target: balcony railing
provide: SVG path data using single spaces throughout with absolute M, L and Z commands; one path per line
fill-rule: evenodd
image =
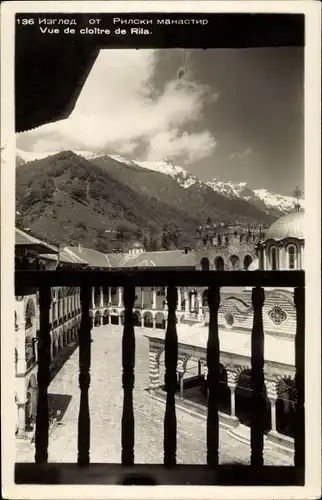
M 184 269 L 138 270 L 125 270 L 90 271 L 15 271 L 16 294 L 22 295 L 26 286 L 39 288 L 40 308 L 40 330 L 38 358 L 38 402 L 35 439 L 35 464 L 16 463 L 16 483 L 25 483 L 68 484 L 72 483 L 87 484 L 198 484 L 231 485 L 303 485 L 305 464 L 304 407 L 304 305 L 305 277 L 303 271 L 286 271 L 254 272 L 188 271 Z M 219 465 L 219 442 L 218 391 L 220 380 L 218 318 L 221 286 L 245 286 L 252 287 L 253 322 L 251 347 L 252 415 L 250 454 L 251 466 L 229 465 Z M 90 413 L 88 396 L 90 385 L 91 323 L 89 313 L 91 305 L 91 289 L 95 286 L 107 285 L 113 287 L 123 287 L 124 315 L 122 358 L 123 409 L 121 427 L 121 465 L 111 464 L 90 464 Z M 294 301 L 297 317 L 295 344 L 295 380 L 297 395 L 293 467 L 264 467 L 263 453 L 265 416 L 264 375 L 264 335 L 262 311 L 265 299 L 264 287 L 294 287 Z M 177 430 L 175 396 L 177 385 L 178 340 L 176 328 L 177 287 L 208 287 L 209 327 L 207 350 L 208 380 L 209 393 L 207 423 L 207 466 L 177 465 Z M 164 422 L 164 459 L 162 465 L 134 465 L 134 422 L 133 399 L 135 359 L 135 338 L 134 317 L 135 287 L 165 286 L 167 290 L 167 326 L 165 334 L 165 380 L 166 400 Z M 78 424 L 78 455 L 75 464 L 48 464 L 48 396 L 50 353 L 49 313 L 52 286 L 79 286 L 81 291 L 80 297 L 82 314 L 79 332 L 79 372 L 80 402 Z

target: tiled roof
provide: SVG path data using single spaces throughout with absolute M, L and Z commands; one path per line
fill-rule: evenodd
M 62 257 L 62 256 L 67 259 L 71 262 L 77 264 L 81 264 L 88 265 L 88 262 L 73 252 L 67 247 L 60 251 L 60 257 Z
M 51 253 L 58 254 L 58 248 L 43 241 L 15 227 L 15 246 L 24 246 L 35 249 L 36 251 L 43 252 L 50 250 L 51 251 L 47 253 Z
M 171 251 L 165 251 L 143 252 L 139 254 L 109 254 L 108 256 L 110 260 L 112 267 L 121 267 L 125 268 L 130 267 L 195 267 L 195 253 L 192 251 L 186 254 L 183 250 L 175 250 Z
M 82 247 L 66 247 L 65 249 L 69 254 L 71 253 L 78 258 L 82 259 L 85 262 L 91 267 L 95 267 L 102 268 L 111 267 L 108 256 L 105 254 L 96 250 Z
M 132 255 L 128 253 L 117 253 L 115 254 L 107 254 L 108 259 L 111 267 L 124 267 L 125 263 L 128 261 L 132 261 L 135 256 Z
M 60 250 L 59 255 L 59 260 L 61 263 L 74 264 L 80 264 L 87 265 L 87 262 L 73 254 L 63 249 L 64 250 Z M 40 257 L 51 260 L 58 261 L 58 254 L 41 254 Z
M 140 267 L 195 267 L 195 255 L 193 251 L 185 254 L 183 250 L 166 251 L 144 252 L 137 254 L 124 253 L 114 254 L 105 254 L 96 250 L 82 247 L 66 247 L 65 250 L 70 254 L 79 257 L 87 262 L 90 267 L 98 267 L 102 268 L 113 267 L 121 268 Z

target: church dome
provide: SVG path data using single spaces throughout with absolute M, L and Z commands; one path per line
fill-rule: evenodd
M 270 227 L 266 233 L 265 238 L 266 241 L 271 239 L 278 240 L 282 240 L 288 238 L 304 239 L 304 211 L 297 211 L 283 216 L 275 221 Z

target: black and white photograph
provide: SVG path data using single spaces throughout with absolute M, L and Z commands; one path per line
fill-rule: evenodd
M 320 7 L 318 2 L 183 2 L 9 2 L 4 2 L 2 21 L 2 53 L 1 226 L 2 420 L 3 496 L 9 498 L 166 498 L 171 494 L 186 498 L 317 498 L 321 495 L 320 214 Z

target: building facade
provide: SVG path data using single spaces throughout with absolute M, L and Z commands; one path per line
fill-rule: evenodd
M 257 248 L 259 243 L 265 236 L 266 227 L 260 225 L 236 223 L 222 223 L 218 224 L 209 224 L 199 227 L 196 248 L 196 265 L 197 269 L 206 270 L 247 270 L 252 263 L 257 257 Z
M 34 424 L 37 407 L 37 383 L 39 320 L 39 294 L 37 290 L 27 290 L 20 294 L 15 296 L 15 400 L 17 408 L 16 419 L 16 432 L 17 438 L 26 439 L 33 438 Z M 67 353 L 77 346 L 78 340 L 77 332 L 79 327 L 81 314 L 80 303 L 80 290 L 76 287 L 53 287 L 52 292 L 52 300 L 50 310 L 50 333 L 51 341 L 50 345 L 51 373 L 62 362 Z M 31 269 L 54 270 L 60 267 L 70 267 L 77 268 L 85 266 L 85 262 L 70 256 L 65 251 L 59 252 L 57 248 L 38 239 L 16 228 L 15 263 L 16 269 Z
M 199 230 L 196 249 L 189 251 L 182 250 L 147 252 L 136 242 L 127 253 L 106 254 L 80 246 L 57 249 L 21 231 L 16 230 L 16 268 L 56 269 L 62 267 L 103 269 L 110 268 L 151 268 L 170 267 L 203 270 L 244 270 L 304 269 L 304 213 L 297 211 L 279 219 L 268 228 L 231 224 L 208 227 Z M 296 317 L 292 290 L 267 290 L 263 313 L 265 337 L 265 383 L 267 399 L 267 435 L 287 448 L 292 449 L 294 393 L 294 345 Z M 236 429 L 240 422 L 247 422 L 247 399 L 250 393 L 250 343 L 252 324 L 251 290 L 226 288 L 221 290 L 221 302 L 219 310 L 219 331 L 221 347 L 222 422 Z M 183 399 L 197 400 L 206 406 L 206 343 L 209 318 L 206 287 L 178 287 L 177 325 L 179 340 L 178 391 Z M 15 316 L 16 347 L 15 352 L 17 420 L 17 436 L 24 436 L 36 413 L 37 391 L 37 344 L 39 329 L 39 302 L 37 290 L 16 297 Z M 134 308 L 135 326 L 146 328 L 150 351 L 149 366 L 151 395 L 163 387 L 163 375 L 164 331 L 167 325 L 166 289 L 162 287 L 137 288 Z M 79 288 L 56 287 L 52 289 L 52 302 L 50 312 L 52 369 L 77 343 L 81 314 Z M 90 312 L 95 339 L 95 328 L 107 324 L 122 325 L 124 320 L 123 289 L 105 286 L 93 288 Z

